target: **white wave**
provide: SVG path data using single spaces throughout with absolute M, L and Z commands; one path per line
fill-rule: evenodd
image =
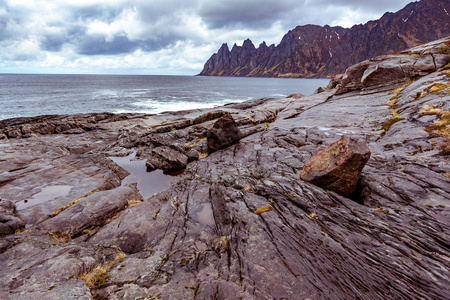
M 219 107 L 229 103 L 234 103 L 246 101 L 251 99 L 243 99 L 239 100 L 233 99 L 226 99 L 206 102 L 186 101 L 176 101 L 162 102 L 154 100 L 141 101 L 132 103 L 132 105 L 136 107 L 136 109 L 129 109 L 131 110 L 122 109 L 114 111 L 114 113 L 128 113 L 130 112 L 139 113 L 156 114 L 168 111 L 179 111 L 183 110 L 204 109 Z
M 99 91 L 92 93 L 92 99 L 95 99 L 107 97 L 116 98 L 119 96 L 119 92 L 114 90 L 103 90 Z

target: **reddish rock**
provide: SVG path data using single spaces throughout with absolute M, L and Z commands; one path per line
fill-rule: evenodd
M 218 119 L 215 123 L 212 128 L 207 131 L 207 145 L 210 150 L 214 151 L 225 148 L 233 144 L 239 140 L 241 136 L 240 130 L 231 115 L 227 114 Z
M 334 191 L 343 195 L 349 195 L 355 191 L 359 177 L 363 168 L 370 157 L 370 152 L 364 141 L 348 136 L 343 136 L 340 140 L 317 152 L 310 160 L 305 163 L 300 175 L 301 179 L 312 183 L 325 189 Z

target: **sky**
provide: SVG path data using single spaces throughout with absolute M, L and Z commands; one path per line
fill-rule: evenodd
M 349 27 L 379 18 L 386 12 L 396 12 L 408 4 L 409 0 L 214 0 L 0 0 L 0 73 L 98 74 L 194 75 L 199 73 L 207 59 L 224 43 L 241 45 L 249 37 L 257 47 L 261 42 L 277 45 L 285 33 L 299 25 L 313 24 Z

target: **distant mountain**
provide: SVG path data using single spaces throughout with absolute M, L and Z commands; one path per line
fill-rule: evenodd
M 349 29 L 336 26 L 337 27 L 311 25 L 299 26 L 288 32 L 277 46 L 273 45 L 267 46 L 264 41 L 257 49 L 248 38 L 241 46 L 234 45 L 230 52 L 226 43 L 206 62 L 202 71 L 199 75 L 212 76 L 282 77 L 330 77 L 344 72 L 347 67 L 366 59 L 384 54 L 390 54 L 416 45 L 445 37 L 450 35 L 450 0 L 423 0 L 411 3 L 396 13 L 386 13 L 378 20 L 370 21 L 365 24 L 355 25 Z

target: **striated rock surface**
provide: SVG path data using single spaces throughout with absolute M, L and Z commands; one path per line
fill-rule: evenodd
M 388 86 L 408 79 L 426 75 L 439 69 L 450 63 L 450 36 L 430 43 L 412 48 L 401 52 L 395 55 L 387 55 L 369 59 L 348 68 L 341 79 L 335 79 L 338 83 L 337 94 L 359 89 Z
M 185 111 L 155 115 L 91 115 L 90 130 L 77 130 L 77 134 L 61 131 L 39 132 L 39 123 L 55 124 L 64 120 L 83 123 L 87 115 L 28 118 L 1 121 L 4 137 L 0 142 L 0 196 L 2 223 L 8 218 L 16 218 L 18 226 L 12 227 L 0 237 L 0 299 L 7 299 L 377 299 L 449 299 L 450 176 L 449 153 L 450 65 L 433 71 L 424 60 L 417 69 L 423 73 L 412 80 L 396 83 L 389 81 L 381 88 L 359 88 L 336 95 L 338 79 L 323 91 L 309 96 L 280 99 L 261 99 L 223 106 L 219 109 Z M 350 196 L 344 196 L 299 179 L 301 171 L 317 151 L 332 144 L 346 134 L 365 142 L 372 154 L 361 174 L 359 188 Z M 168 188 L 142 200 L 134 185 L 128 186 L 129 173 L 109 158 L 114 155 L 126 157 L 133 152 L 141 169 L 157 154 L 169 161 L 173 149 L 189 158 L 185 170 Z M 221 116 L 231 114 L 241 134 L 239 142 L 217 151 L 209 152 L 207 133 Z M 23 134 L 23 124 L 35 129 Z M 154 181 L 164 174 L 156 169 Z M 376 59 L 369 62 L 366 69 L 377 63 Z M 5 136 L 20 129 L 21 134 Z M 422 49 L 431 49 L 435 44 L 429 44 Z
M 396 13 L 385 13 L 380 19 L 357 25 L 350 28 L 311 25 L 299 26 L 288 32 L 277 46 L 273 45 L 267 46 L 264 41 L 257 49 L 250 40 L 244 41 L 243 46 L 234 45 L 230 51 L 227 44 L 223 44 L 217 53 L 213 54 L 210 59 L 206 62 L 202 71 L 199 75 L 214 76 L 243 76 L 266 77 L 330 77 L 344 72 L 347 67 L 367 59 L 385 54 L 391 54 L 413 46 L 449 36 L 450 32 L 449 20 L 450 4 L 448 0 L 423 0 L 412 2 Z
M 334 191 L 342 195 L 349 195 L 355 192 L 359 178 L 363 168 L 370 157 L 370 151 L 364 141 L 353 138 L 345 134 L 341 139 L 316 153 L 310 160 L 306 162 L 300 174 L 301 179 L 312 183 L 325 189 Z

